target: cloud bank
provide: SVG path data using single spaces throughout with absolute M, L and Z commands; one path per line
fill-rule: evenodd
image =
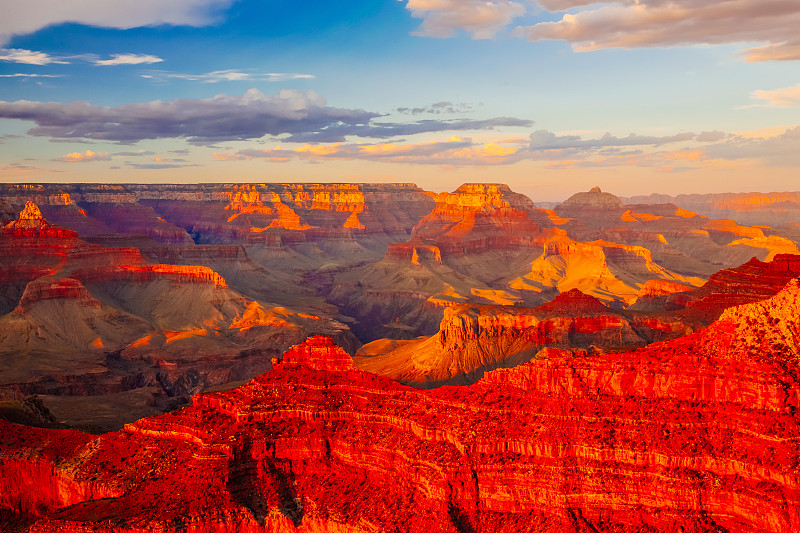
M 342 161 L 364 161 L 401 164 L 456 166 L 479 166 L 510 165 L 525 161 L 535 161 L 546 163 L 546 168 L 557 169 L 571 167 L 653 167 L 664 172 L 678 172 L 696 169 L 719 168 L 741 160 L 758 160 L 767 166 L 780 167 L 795 167 L 800 165 L 800 125 L 770 137 L 750 137 L 717 131 L 656 136 L 633 134 L 622 137 L 607 134 L 594 138 L 586 138 L 576 135 L 559 135 L 547 130 L 534 131 L 528 139 L 516 138 L 478 143 L 469 138 L 454 136 L 442 141 L 415 143 L 339 143 L 314 145 L 308 144 L 292 148 L 246 149 L 231 153 L 214 153 L 213 158 L 225 161 L 250 160 L 263 160 L 271 162 L 286 162 L 294 160 L 313 162 L 337 160 Z
M 25 101 L 0 102 L 0 119 L 17 119 L 37 123 L 27 134 L 55 139 L 84 139 L 125 143 L 135 143 L 146 139 L 181 138 L 195 144 L 262 138 L 266 135 L 287 135 L 288 142 L 340 142 L 351 136 L 374 138 L 389 138 L 404 135 L 442 131 L 487 130 L 508 126 L 531 126 L 533 121 L 506 117 L 478 120 L 422 120 L 410 123 L 375 122 L 379 114 L 357 109 L 342 109 L 328 106 L 324 98 L 313 91 L 302 92 L 287 88 L 274 95 L 267 95 L 252 88 L 241 96 L 218 95 L 208 99 L 182 99 L 128 104 L 113 108 L 94 105 L 84 101 L 68 103 Z

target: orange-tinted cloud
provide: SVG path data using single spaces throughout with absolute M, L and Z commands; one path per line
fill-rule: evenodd
M 214 153 L 213 157 L 220 160 L 233 160 L 261 158 L 282 162 L 290 158 L 305 160 L 363 160 L 394 163 L 449 165 L 493 165 L 514 163 L 525 157 L 526 147 L 521 146 L 518 139 L 507 141 L 495 141 L 482 144 L 475 143 L 471 140 L 457 136 L 453 136 L 443 141 L 415 143 L 392 143 L 352 144 L 338 143 L 323 145 L 304 145 L 290 149 L 279 148 L 256 150 L 242 150 L 234 154 Z
M 661 0 L 616 0 L 609 2 L 582 0 L 540 0 L 540 4 L 553 11 L 565 11 L 578 7 L 579 11 L 564 14 L 560 20 L 538 23 L 532 26 L 515 28 L 514 34 L 533 40 L 563 40 L 572 44 L 575 51 L 587 51 L 614 47 L 631 48 L 705 44 L 744 43 L 760 42 L 768 44 L 743 51 L 748 61 L 783 60 L 800 60 L 800 40 L 797 29 L 800 25 L 800 2 L 784 0 L 729 0 L 722 2 L 713 2 L 706 0 L 676 0 L 668 2 Z M 579 9 L 590 5 L 599 5 L 595 8 Z
M 406 6 L 413 17 L 423 19 L 420 28 L 413 34 L 428 37 L 449 37 L 455 34 L 456 30 L 462 30 L 470 34 L 473 39 L 488 39 L 494 37 L 496 33 L 511 23 L 514 18 L 524 15 L 526 10 L 523 4 L 509 0 L 408 0 Z
M 758 106 L 783 108 L 800 106 L 800 83 L 796 86 L 772 90 L 757 90 L 751 93 L 752 97 L 767 101 L 762 104 L 757 104 Z
M 79 162 L 102 161 L 112 160 L 108 152 L 94 152 L 87 149 L 85 153 L 77 152 L 70 153 L 56 160 L 66 162 Z

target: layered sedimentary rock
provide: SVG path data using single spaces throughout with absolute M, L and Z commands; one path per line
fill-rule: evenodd
M 64 264 L 67 254 L 78 245 L 77 232 L 51 225 L 44 219 L 35 203 L 29 201 L 19 214 L 18 218 L 10 221 L 0 228 L 0 315 L 7 313 L 15 307 L 29 281 L 53 273 Z
M 665 268 L 683 275 L 706 277 L 720 269 L 736 266 L 755 256 L 761 260 L 768 261 L 777 254 L 800 253 L 797 243 L 786 237 L 789 233 L 762 226 L 739 225 L 728 217 L 710 219 L 689 209 L 694 204 L 666 203 L 671 198 L 653 197 L 653 202 L 646 204 L 623 204 L 621 199 L 595 189 L 587 193 L 579 193 L 555 208 L 555 212 L 566 220 L 557 226 L 568 233 L 570 238 L 579 241 L 603 240 L 620 244 L 641 246 L 649 250 L 655 262 Z
M 459 256 L 532 245 L 540 235 L 540 225 L 533 219 L 546 220 L 544 216 L 527 197 L 511 191 L 506 185 L 494 184 L 464 184 L 452 193 L 432 195 L 436 204 L 431 213 L 422 219 L 413 230 L 411 242 L 417 242 L 436 246 L 447 255 Z
M 790 533 L 800 528 L 799 424 L 800 283 L 795 279 L 772 299 L 727 310 L 718 322 L 697 333 L 630 352 L 583 357 L 555 350 L 518 368 L 493 371 L 473 386 L 425 391 L 407 388 L 387 379 L 354 370 L 346 353 L 324 338 L 314 338 L 288 352 L 271 371 L 237 390 L 195 396 L 191 408 L 130 424 L 122 430 L 95 438 L 75 432 L 37 429 L 0 422 L 0 466 L 4 485 L 0 501 L 8 517 L 32 531 L 251 531 L 566 532 L 601 531 Z
M 550 232 L 544 240 L 543 253 L 529 264 L 528 272 L 510 281 L 509 286 L 525 295 L 530 292 L 551 295 L 555 292 L 565 292 L 575 288 L 621 307 L 629 305 L 635 301 L 642 286 L 652 280 L 681 283 L 695 287 L 703 282 L 700 278 L 682 275 L 668 270 L 654 262 L 650 251 L 642 246 L 626 245 L 600 240 L 588 242 L 577 242 L 570 238 L 564 230 L 556 228 Z
M 684 194 L 673 196 L 658 194 L 634 197 L 625 199 L 629 203 L 651 204 L 656 203 L 674 203 L 712 218 L 731 218 L 742 224 L 755 225 L 777 226 L 796 221 L 800 218 L 800 192 L 776 192 L 764 193 L 753 192 L 749 193 Z
M 695 319 L 706 324 L 716 319 L 725 309 L 734 306 L 766 299 L 780 291 L 788 281 L 800 275 L 800 255 L 777 255 L 771 262 L 762 262 L 755 258 L 736 268 L 723 270 L 711 276 L 704 285 L 690 292 L 669 295 L 662 299 L 666 308 L 676 309 L 684 307 L 679 313 L 688 320 Z
M 413 340 L 389 342 L 385 338 L 365 345 L 356 353 L 355 364 L 359 369 L 387 376 L 407 384 L 422 387 L 474 383 L 490 370 L 502 367 L 510 368 L 535 358 L 547 357 L 552 349 L 566 350 L 585 355 L 629 349 L 662 340 L 676 338 L 691 333 L 693 329 L 674 317 L 643 314 L 613 310 L 594 297 L 573 289 L 559 295 L 552 302 L 533 308 L 461 304 L 446 308 L 438 332 L 434 335 Z
M 356 342 L 345 325 L 332 319 L 329 307 L 316 296 L 301 311 L 269 301 L 265 292 L 254 287 L 269 279 L 274 287 L 282 282 L 250 261 L 241 246 L 229 250 L 234 262 L 225 269 L 242 275 L 249 266 L 252 279 L 235 278 L 237 286 L 253 290 L 250 298 L 232 289 L 221 274 L 204 265 L 151 263 L 137 248 L 106 248 L 77 239 L 76 232 L 50 225 L 33 202 L 28 202 L 18 218 L 0 229 L 2 301 L 5 313 L 0 316 L 0 388 L 24 393 L 77 397 L 118 394 L 150 386 L 176 401 L 210 385 L 247 379 L 270 368 L 270 357 L 311 334 L 325 333 L 353 351 Z M 125 402 L 117 402 L 119 418 L 111 427 L 127 419 Z M 75 420 L 91 420 L 91 409 L 84 413 L 74 408 Z M 198 252 L 188 257 L 200 257 L 204 248 L 198 246 Z M 303 304 L 301 294 L 293 304 Z M 176 406 L 171 399 L 164 407 Z

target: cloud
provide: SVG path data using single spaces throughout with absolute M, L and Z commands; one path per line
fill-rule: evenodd
M 765 138 L 750 138 L 739 135 L 732 137 L 725 142 L 709 146 L 704 151 L 707 157 L 717 159 L 733 160 L 746 159 L 760 159 L 766 164 L 773 167 L 795 167 L 800 166 L 800 126 L 787 129 L 783 134 Z
M 533 125 L 534 121 L 510 117 L 498 117 L 490 119 L 475 120 L 467 119 L 443 120 L 424 120 L 408 123 L 392 123 L 372 122 L 364 124 L 333 124 L 314 131 L 292 134 L 286 140 L 290 142 L 342 142 L 349 136 L 365 137 L 382 139 L 424 133 L 448 131 L 491 130 L 502 127 L 529 127 Z
M 37 126 L 29 130 L 27 134 L 54 138 L 87 139 L 132 143 L 147 139 L 172 138 L 184 138 L 195 143 L 258 138 L 268 134 L 275 135 L 315 131 L 333 124 L 357 125 L 366 123 L 378 115 L 361 110 L 340 109 L 327 106 L 324 98 L 312 91 L 304 92 L 286 89 L 275 95 L 266 95 L 255 89 L 250 89 L 241 96 L 218 95 L 208 99 L 182 99 L 128 104 L 117 107 L 97 106 L 84 101 L 68 103 L 26 101 L 0 102 L 0 118 L 34 121 Z
M 155 156 L 155 152 L 140 150 L 142 151 L 130 152 L 132 151 L 120 152 L 115 152 L 112 156 L 127 157 L 134 157 L 151 156 Z
M 564 14 L 560 20 L 538 23 L 532 26 L 515 28 L 514 34 L 533 40 L 564 40 L 570 43 L 577 52 L 616 47 L 628 48 L 707 44 L 764 42 L 768 45 L 744 50 L 747 61 L 782 60 L 800 59 L 800 41 L 797 30 L 800 25 L 800 3 L 792 0 L 728 0 L 720 2 L 705 0 L 613 0 L 609 2 L 586 2 L 578 0 L 539 0 L 548 9 L 560 11 L 596 4 L 602 4 L 594 9 L 585 9 Z
M 233 154 L 215 153 L 213 157 L 220 160 L 266 159 L 273 162 L 284 162 L 294 159 L 307 161 L 340 160 L 357 160 L 401 164 L 456 165 L 497 165 L 512 164 L 524 158 L 524 149 L 516 140 L 491 142 L 480 145 L 467 138 L 453 136 L 443 141 L 398 144 L 394 143 L 348 144 L 338 143 L 326 145 L 305 145 L 290 149 L 277 148 L 273 149 L 245 149 Z
M 17 63 L 34 65 L 63 64 L 68 64 L 68 62 L 43 52 L 23 49 L 18 49 L 0 48 L 0 61 Z
M 373 121 L 381 115 L 358 109 L 341 109 L 327 106 L 324 98 L 313 91 L 302 92 L 287 88 L 274 95 L 268 95 L 251 88 L 241 96 L 218 95 L 208 99 L 182 99 L 128 104 L 117 107 L 102 107 L 83 101 L 68 103 L 25 101 L 0 102 L 0 118 L 34 121 L 37 126 L 27 131 L 28 135 L 49 137 L 53 139 L 85 139 L 133 143 L 146 139 L 183 138 L 194 144 L 207 144 L 222 141 L 256 139 L 268 135 L 287 135 L 288 142 L 342 142 L 349 136 L 386 138 L 422 133 L 446 131 L 487 130 L 509 126 L 528 127 L 534 123 L 530 120 L 502 117 L 479 120 L 425 120 L 409 123 L 382 123 Z
M 791 168 L 800 166 L 800 126 L 789 128 L 779 134 L 766 137 L 751 136 L 747 134 L 728 134 L 721 132 L 707 132 L 697 135 L 688 143 L 683 143 L 680 147 L 657 150 L 610 153 L 605 149 L 591 147 L 571 145 L 565 141 L 561 143 L 563 148 L 551 148 L 533 157 L 544 159 L 551 158 L 554 162 L 547 168 L 563 168 L 571 166 L 584 167 L 615 167 L 619 166 L 654 167 L 665 172 L 677 172 L 695 169 L 728 168 L 735 162 L 750 162 L 771 167 Z
M 584 151 L 593 149 L 617 146 L 639 146 L 646 145 L 655 146 L 684 141 L 698 140 L 702 137 L 717 139 L 716 133 L 707 132 L 699 135 L 692 133 L 681 133 L 668 136 L 646 136 L 632 133 L 626 137 L 617 137 L 608 133 L 597 139 L 584 139 L 576 135 L 564 135 L 560 136 L 546 130 L 538 130 L 530 135 L 530 150 L 535 151 L 558 150 Z
M 454 136 L 442 141 L 416 143 L 356 143 L 308 144 L 292 148 L 244 149 L 233 153 L 214 153 L 213 158 L 225 161 L 262 159 L 272 162 L 285 162 L 295 160 L 314 162 L 337 160 L 355 160 L 388 163 L 453 166 L 480 166 L 509 165 L 524 161 L 550 162 L 545 168 L 556 169 L 571 167 L 599 168 L 622 167 L 654 168 L 661 172 L 681 172 L 700 169 L 729 168 L 733 164 L 750 161 L 773 167 L 800 167 L 800 125 L 768 137 L 749 137 L 744 134 L 732 134 L 723 132 L 683 133 L 665 136 L 651 136 L 636 134 L 620 137 L 607 134 L 597 138 L 584 139 L 576 135 L 557 135 L 546 130 L 535 131 L 527 142 L 523 139 L 506 139 L 480 144 L 468 138 Z
M 100 66 L 134 65 L 145 64 L 151 64 L 161 62 L 164 60 L 156 56 L 145 54 L 113 54 L 112 59 L 102 60 L 97 60 L 93 61 L 95 65 Z
M 221 12 L 230 6 L 234 0 L 156 0 L 81 0 L 80 5 L 62 0 L 28 0 L 15 3 L 12 9 L 5 9 L 0 20 L 0 45 L 7 43 L 14 35 L 25 35 L 49 26 L 64 23 L 75 23 L 106 28 L 125 29 L 147 26 L 170 25 L 205 26 L 217 20 Z
M 70 153 L 62 157 L 54 160 L 65 162 L 80 162 L 103 161 L 107 161 L 111 159 L 110 155 L 106 152 L 94 152 L 88 149 L 85 153 L 77 152 Z
M 8 165 L 0 166 L 0 180 L 12 180 L 27 177 L 32 173 L 40 174 L 43 173 L 54 173 L 65 172 L 61 169 L 47 169 L 21 163 L 15 162 Z
M 52 75 L 40 74 L 18 73 L 13 74 L 4 74 L 0 75 L 0 78 L 51 78 L 64 77 L 61 75 Z
M 751 93 L 752 97 L 766 101 L 766 103 L 756 104 L 756 106 L 763 107 L 774 107 L 781 108 L 796 107 L 800 106 L 800 84 L 792 87 L 772 90 L 757 90 Z
M 406 9 L 410 11 L 412 17 L 422 19 L 420 27 L 414 34 L 419 36 L 445 38 L 453 36 L 457 30 L 462 30 L 470 34 L 473 39 L 487 39 L 492 38 L 502 29 L 509 25 L 514 18 L 524 15 L 526 11 L 525 7 L 520 3 L 508 0 L 407 0 Z
M 72 55 L 68 56 L 56 56 L 43 52 L 24 49 L 16 49 L 0 48 L 0 61 L 43 66 L 53 64 L 69 64 L 74 60 L 80 60 L 92 63 L 98 66 L 133 65 L 158 63 L 164 61 L 160 57 L 147 54 L 134 54 L 130 53 L 120 54 L 113 54 L 110 59 L 101 59 L 95 54 Z M 39 75 L 41 78 L 45 75 Z
M 126 163 L 126 166 L 139 170 L 151 170 L 174 169 L 179 168 L 201 166 L 197 164 L 166 163 L 145 163 L 141 164 L 137 163 Z
M 425 107 L 419 107 L 411 108 L 405 107 L 397 108 L 396 111 L 400 113 L 413 115 L 424 114 L 453 114 L 470 112 L 474 109 L 472 105 L 464 103 L 454 103 L 447 101 L 441 101 Z
M 193 81 L 200 81 L 206 83 L 216 83 L 226 81 L 255 81 L 278 82 L 288 81 L 302 79 L 314 79 L 315 75 L 296 73 L 260 73 L 244 72 L 237 70 L 232 69 L 228 70 L 222 70 L 201 74 L 188 74 L 174 73 L 163 71 L 152 71 L 146 74 L 141 74 L 142 77 L 161 81 L 169 79 L 177 79 Z

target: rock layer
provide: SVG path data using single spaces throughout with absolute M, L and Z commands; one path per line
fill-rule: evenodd
M 0 504 L 17 519 L 27 518 L 30 531 L 243 531 L 570 532 L 601 531 L 790 533 L 800 528 L 800 482 L 798 350 L 800 345 L 800 279 L 769 300 L 732 309 L 706 330 L 631 352 L 583 357 L 556 351 L 514 369 L 494 371 L 473 386 L 420 391 L 353 369 L 347 355 L 325 338 L 314 338 L 288 352 L 271 371 L 237 390 L 195 396 L 192 407 L 139 422 L 95 439 L 75 433 L 36 429 L 0 422 L 0 460 L 7 485 Z M 37 488 L 17 480 L 36 478 Z

